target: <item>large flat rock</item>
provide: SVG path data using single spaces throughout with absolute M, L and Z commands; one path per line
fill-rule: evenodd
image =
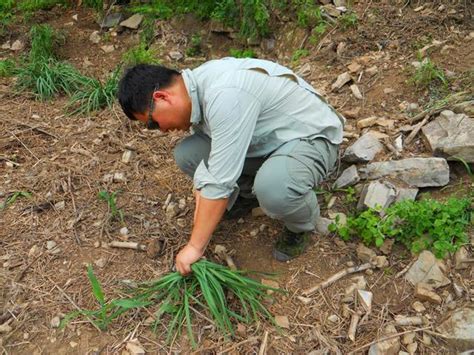
M 343 161 L 355 163 L 362 162 L 368 162 L 374 159 L 377 153 L 381 152 L 383 149 L 383 145 L 375 135 L 371 133 L 367 133 L 362 136 L 353 144 L 346 149 L 343 157 Z
M 444 186 L 449 183 L 449 167 L 445 158 L 410 158 L 406 159 L 381 162 L 376 162 L 368 164 L 365 168 L 360 169 L 361 178 L 372 179 L 377 179 L 385 177 L 389 177 L 399 179 L 410 186 L 417 187 Z
M 464 114 L 456 114 L 451 111 L 445 110 L 433 121 L 422 128 L 423 138 L 432 150 L 434 155 L 444 157 L 449 160 L 454 160 L 461 159 L 469 163 L 474 163 L 474 118 L 471 118 Z
M 466 307 L 467 308 L 456 309 L 448 319 L 441 324 L 438 330 L 443 335 L 450 345 L 458 351 L 474 350 L 474 309 Z
M 409 281 L 411 284 L 416 285 L 420 283 L 423 283 L 435 288 L 441 287 L 450 284 L 450 280 L 444 275 L 445 266 L 443 262 L 439 260 L 429 251 L 425 251 L 421 252 L 417 260 L 411 267 L 405 275 L 405 279 Z

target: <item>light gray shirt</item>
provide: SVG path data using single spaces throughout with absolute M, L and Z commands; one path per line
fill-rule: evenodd
M 223 59 L 210 61 L 193 70 L 186 69 L 181 73 L 192 102 L 191 122 L 193 131 L 200 130 L 211 138 L 211 150 L 207 165 L 202 161 L 196 169 L 194 177 L 194 187 L 200 191 L 202 196 L 209 199 L 231 198 L 231 205 L 239 192 L 237 181 L 241 174 L 246 157 L 265 157 L 285 143 L 294 139 L 324 137 L 334 144 L 342 143 L 344 118 L 340 115 L 319 95 L 314 88 L 287 68 L 270 61 L 255 59 L 245 59 L 225 58 Z

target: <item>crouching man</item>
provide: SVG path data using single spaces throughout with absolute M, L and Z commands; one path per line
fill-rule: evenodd
M 193 179 L 196 192 L 196 205 L 193 228 L 188 244 L 176 255 L 176 268 L 183 275 L 190 273 L 192 264 L 201 258 L 218 223 L 223 219 L 240 218 L 259 205 L 268 216 L 283 221 L 284 227 L 275 244 L 273 255 L 278 261 L 287 261 L 299 255 L 305 250 L 319 214 L 319 206 L 313 189 L 323 180 L 334 166 L 338 156 L 338 146 L 342 141 L 344 119 L 309 84 L 281 65 L 266 60 L 225 58 L 208 62 L 193 70 L 186 69 L 180 72 L 160 66 L 140 64 L 127 70 L 119 84 L 119 101 L 124 112 L 130 119 L 143 121 L 149 129 L 172 130 L 191 130 L 191 134 L 179 143 L 174 150 L 175 161 L 182 171 Z

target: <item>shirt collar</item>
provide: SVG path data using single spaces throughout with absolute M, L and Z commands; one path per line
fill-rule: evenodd
M 201 120 L 201 108 L 199 103 L 198 90 L 196 82 L 194 75 L 190 69 L 185 69 L 181 71 L 184 82 L 186 88 L 189 96 L 190 96 L 192 104 L 191 116 L 190 120 L 192 124 L 198 124 Z

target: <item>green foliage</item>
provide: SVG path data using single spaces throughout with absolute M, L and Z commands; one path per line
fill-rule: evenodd
M 16 66 L 14 61 L 10 59 L 6 59 L 4 60 L 0 60 L 0 78 L 3 77 L 8 77 L 13 75 L 15 71 Z
M 245 276 L 246 272 L 230 270 L 223 266 L 204 260 L 200 260 L 192 265 L 193 273 L 185 278 L 176 272 L 167 274 L 158 280 L 141 285 L 132 291 L 129 298 L 106 301 L 100 284 L 95 276 L 91 267 L 88 268 L 88 277 L 91 283 L 93 293 L 100 307 L 97 311 L 81 310 L 68 314 L 61 323 L 61 328 L 75 318 L 81 315 L 85 316 L 103 331 L 111 322 L 122 314 L 134 308 L 155 307 L 153 328 L 155 332 L 160 324 L 167 332 L 167 342 L 171 342 L 175 337 L 180 335 L 182 326 L 186 327 L 189 339 L 193 347 L 197 346 L 193 331 L 193 312 L 205 312 L 211 316 L 217 328 L 225 335 L 234 334 L 234 326 L 235 322 L 250 323 L 258 322 L 261 318 L 274 319 L 260 300 L 267 298 L 266 290 L 283 291 L 266 286 L 252 279 Z
M 118 67 L 108 78 L 104 84 L 99 80 L 92 78 L 87 78 L 84 83 L 72 96 L 68 105 L 69 109 L 72 109 L 71 114 L 77 114 L 84 115 L 107 107 L 111 108 L 115 100 L 118 89 L 118 83 L 120 79 L 119 75 L 120 71 L 120 67 Z
M 95 9 L 97 11 L 102 11 L 104 7 L 104 3 L 103 0 L 83 0 L 83 5 L 87 7 Z
M 26 12 L 31 12 L 41 10 L 48 10 L 52 8 L 57 5 L 61 4 L 61 5 L 66 3 L 66 1 L 62 0 L 22 0 L 22 1 L 18 3 L 18 7 L 21 11 Z
M 0 206 L 0 210 L 2 210 L 4 209 L 15 202 L 19 197 L 30 198 L 31 198 L 31 193 L 30 193 L 26 191 L 17 191 L 13 193 L 8 197 L 6 198 L 5 202 L 1 205 Z
M 101 190 L 98 194 L 99 199 L 106 201 L 108 206 L 108 210 L 110 214 L 110 218 L 113 219 L 118 219 L 123 223 L 124 219 L 124 215 L 123 211 L 119 208 L 117 207 L 116 198 L 117 200 L 117 195 L 120 191 L 116 191 L 111 193 L 105 190 Z
M 434 86 L 440 86 L 447 87 L 448 81 L 442 69 L 438 68 L 429 58 L 425 58 L 421 63 L 421 67 L 417 68 L 415 72 L 410 80 L 410 82 L 419 88 L 428 88 Z
M 319 5 L 316 5 L 316 2 L 312 0 L 299 0 L 294 2 L 296 9 L 297 23 L 302 27 L 315 27 L 326 22 L 323 18 L 321 9 Z
M 66 94 L 71 95 L 81 87 L 87 79 L 79 73 L 72 65 L 52 59 L 44 59 L 36 62 L 28 62 L 17 70 L 18 76 L 17 87 L 20 91 L 31 90 L 39 100 L 48 100 L 59 94 Z
M 355 217 L 348 218 L 346 225 L 330 224 L 330 230 L 337 233 L 343 240 L 348 240 L 355 236 L 359 236 L 366 245 L 375 245 L 380 248 L 386 238 L 393 238 L 404 245 L 414 253 L 418 253 L 426 249 L 431 250 L 439 258 L 443 258 L 449 253 L 455 252 L 460 246 L 468 241 L 466 230 L 469 223 L 472 198 L 459 199 L 451 198 L 444 203 L 430 199 L 415 201 L 406 200 L 393 205 L 386 209 L 384 218 L 380 216 L 377 210 L 373 209 L 366 210 Z
M 188 57 L 192 57 L 200 55 L 202 52 L 202 39 L 200 35 L 198 34 L 194 34 L 191 38 L 190 42 L 190 46 L 186 49 L 186 54 Z
M 256 58 L 256 53 L 251 49 L 237 49 L 231 48 L 229 51 L 230 56 L 237 58 Z
M 122 58 L 125 64 L 129 66 L 140 64 L 159 64 L 158 55 L 153 49 L 150 48 L 143 42 L 125 52 Z
M 15 0 L 3 0 L 1 1 L 0 2 L 0 36 L 2 36 L 7 33 L 7 28 L 13 18 L 13 15 L 12 10 L 15 4 Z
M 49 25 L 33 25 L 30 31 L 31 44 L 31 48 L 29 54 L 29 58 L 30 62 L 42 61 L 46 59 L 55 58 L 54 50 L 61 40 L 61 36 Z
M 154 17 L 147 15 L 146 17 L 145 15 L 141 25 L 142 29 L 140 33 L 140 42 L 149 45 L 153 42 L 155 35 L 155 21 Z
M 352 12 L 348 12 L 339 17 L 338 20 L 341 26 L 344 30 L 346 30 L 353 27 L 357 27 L 358 21 L 358 17 L 356 13 Z
M 293 53 L 292 58 L 291 57 L 292 62 L 298 62 L 300 59 L 309 55 L 309 50 L 305 49 L 298 49 Z

